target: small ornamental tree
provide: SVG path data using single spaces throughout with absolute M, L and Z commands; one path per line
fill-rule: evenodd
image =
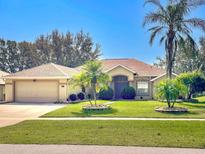
M 203 74 L 203 73 L 196 71 L 194 72 L 184 73 L 179 75 L 176 79 L 180 82 L 184 84 L 187 88 L 188 92 L 187 90 L 187 99 L 191 99 L 192 95 L 198 93 L 205 91 L 205 78 Z
M 97 105 L 96 102 L 97 97 L 96 96 L 98 90 L 102 88 L 106 88 L 105 89 L 108 87 L 109 77 L 107 74 L 103 73 L 102 68 L 101 62 L 96 60 L 92 60 L 87 62 L 86 63 L 83 67 L 81 72 L 80 73 L 78 77 L 73 79 L 74 84 L 81 86 L 82 90 L 84 86 L 85 90 L 86 88 L 86 87 L 91 89 L 92 95 L 94 99 L 95 105 Z M 93 105 L 91 100 L 90 99 L 90 104 Z M 77 78 L 79 77 L 80 75 L 80 78 Z
M 71 80 L 71 84 L 75 87 L 80 87 L 82 92 L 85 93 L 86 93 L 86 88 L 88 85 L 88 79 L 86 78 L 85 73 L 81 72 L 80 73 L 74 76 Z
M 97 96 L 96 98 L 97 90 L 98 90 L 102 88 L 106 88 L 108 87 L 109 77 L 106 73 L 103 73 L 102 69 L 102 65 L 100 61 L 94 60 L 90 60 L 92 61 L 88 61 L 84 66 L 83 69 L 88 82 L 92 90 L 93 97 L 94 99 L 95 105 L 97 105 L 96 102 Z
M 178 80 L 172 79 L 166 79 L 168 80 L 164 80 L 159 83 L 156 87 L 156 97 L 161 100 L 166 100 L 167 103 L 169 108 L 173 108 L 176 101 L 179 97 L 180 96 L 185 96 L 187 92 L 187 89 L 185 85 L 180 82 L 176 81 Z

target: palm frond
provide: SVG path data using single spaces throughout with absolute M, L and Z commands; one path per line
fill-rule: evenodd
M 205 5 L 205 0 L 187 0 L 188 6 L 192 7 L 196 7 L 201 5 Z
M 191 42 L 191 44 L 194 48 L 196 45 L 196 44 L 195 40 L 190 36 L 192 35 L 187 35 L 187 40 L 190 44 Z
M 150 23 L 161 23 L 161 24 L 165 23 L 166 19 L 166 18 L 162 13 L 158 12 L 151 12 L 147 14 L 144 18 L 143 26 L 144 26 Z
M 155 26 L 153 27 L 148 29 L 148 31 L 152 31 L 157 29 L 161 26 Z
M 159 42 L 160 44 L 161 45 L 165 39 L 166 37 L 167 36 L 162 36 L 164 37 L 161 37 Z
M 183 16 L 188 14 L 189 12 L 190 14 L 190 10 L 191 10 L 189 5 L 188 4 L 187 0 L 180 0 L 176 5 L 176 10 L 178 11 L 176 11 L 178 15 L 179 16 Z
M 170 0 L 168 1 L 172 4 L 177 4 L 182 2 L 183 3 L 187 3 L 188 6 L 195 7 L 202 5 L 204 5 L 205 4 L 205 0 Z
M 162 31 L 163 27 L 160 27 L 156 29 L 151 33 L 149 44 L 150 42 L 150 45 L 152 45 L 155 38 L 157 34 L 158 33 Z
M 198 18 L 191 18 L 193 19 L 188 19 L 183 21 L 191 26 L 199 28 L 203 30 L 204 32 L 205 30 L 205 20 Z
M 162 5 L 161 4 L 160 0 L 146 0 L 144 4 L 144 6 L 149 3 L 152 4 L 156 5 L 158 7 L 163 11 L 164 11 L 164 9 Z

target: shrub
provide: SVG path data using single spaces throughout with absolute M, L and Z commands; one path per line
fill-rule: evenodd
M 179 75 L 176 79 L 180 82 L 184 84 L 187 88 L 188 89 L 187 96 L 188 99 L 192 99 L 190 98 L 193 97 L 194 94 L 197 95 L 195 94 L 200 93 L 204 91 L 205 91 L 205 79 L 204 75 L 200 72 L 194 71 L 196 72 L 184 73 Z
M 85 99 L 85 94 L 82 92 L 81 92 L 77 94 L 78 99 L 83 100 Z
M 164 80 L 159 83 L 156 87 L 156 97 L 161 100 L 166 100 L 168 105 L 168 107 L 174 107 L 174 105 L 177 99 L 181 96 L 182 96 L 186 95 L 187 91 L 187 90 L 186 86 L 177 80 L 173 79 L 166 79 L 168 80 Z
M 129 87 L 124 88 L 121 94 L 122 98 L 125 99 L 134 99 L 136 95 L 135 89 L 133 87 L 127 86 Z
M 92 95 L 91 94 L 87 94 L 87 99 L 91 100 L 92 99 Z
M 77 95 L 75 94 L 70 94 L 69 99 L 72 101 L 76 101 L 77 99 Z
M 113 90 L 109 87 L 106 89 L 100 89 L 99 94 L 99 99 L 106 100 L 114 99 L 113 98 L 113 94 L 114 96 Z

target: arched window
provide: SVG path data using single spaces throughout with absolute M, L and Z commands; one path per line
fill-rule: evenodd
M 118 76 L 114 76 L 113 79 L 115 82 L 128 82 L 128 77 L 127 76 L 119 75 Z

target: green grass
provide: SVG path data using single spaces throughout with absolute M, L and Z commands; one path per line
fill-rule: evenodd
M 136 146 L 175 147 L 184 147 L 201 148 L 205 148 L 205 122 L 199 121 L 51 121 L 38 120 L 34 121 L 25 121 L 20 123 L 16 125 L 0 128 L 0 143 L 3 144 L 75 144 L 98 145 L 113 145 Z
M 160 113 L 153 110 L 157 107 L 161 106 L 165 106 L 168 104 L 156 101 L 117 101 L 109 106 L 113 107 L 112 108 L 111 110 L 98 112 L 84 112 L 82 109 L 82 105 L 89 103 L 87 102 L 81 103 L 68 105 L 64 107 L 51 112 L 44 115 L 41 117 L 136 117 L 157 118 L 205 118 L 205 97 L 200 97 L 196 99 L 200 100 L 199 101 L 198 103 L 185 102 L 181 103 L 177 103 L 175 106 L 185 107 L 189 109 L 189 113 L 180 113 L 176 114 L 172 113 Z M 103 103 L 103 101 L 99 101 L 98 103 Z

